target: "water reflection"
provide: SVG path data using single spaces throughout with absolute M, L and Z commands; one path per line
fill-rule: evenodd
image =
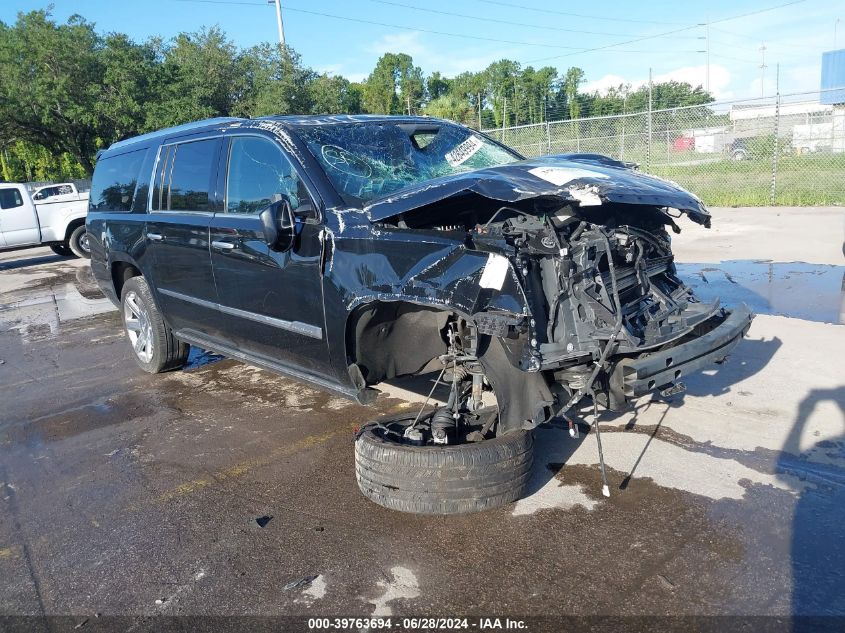
M 723 305 L 734 305 L 742 301 L 746 303 L 758 314 L 778 315 L 813 321 L 832 323 L 845 323 L 845 266 L 811 264 L 800 262 L 789 263 L 765 261 L 733 260 L 716 264 L 690 263 L 677 264 L 679 274 L 694 290 L 697 296 L 704 301 L 721 298 Z
M 115 310 L 113 304 L 102 295 L 87 265 L 79 268 L 65 268 L 56 276 L 38 280 L 27 288 L 3 293 L 0 303 L 0 332 L 17 330 L 26 342 L 35 337 L 54 336 L 60 332 L 62 324 L 75 320 Z

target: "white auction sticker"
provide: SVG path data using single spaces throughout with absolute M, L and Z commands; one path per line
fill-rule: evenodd
M 445 154 L 446 161 L 454 168 L 462 164 L 470 158 L 482 148 L 483 142 L 479 137 L 472 135 L 449 152 Z
M 537 167 L 529 170 L 529 173 L 539 178 L 555 185 L 560 186 L 581 178 L 595 178 L 606 179 L 608 176 L 599 172 L 586 169 L 574 168 L 548 167 Z
M 490 253 L 479 283 L 482 288 L 489 288 L 497 290 L 501 290 L 509 267 L 509 262 L 507 258 L 493 253 Z

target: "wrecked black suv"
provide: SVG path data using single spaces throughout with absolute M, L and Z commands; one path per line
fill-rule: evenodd
M 192 344 L 367 402 L 377 393 L 372 386 L 395 377 L 434 370 L 449 394 L 446 404 L 379 420 L 363 427 L 356 438 L 356 474 L 362 493 L 386 507 L 415 512 L 450 513 L 484 509 L 512 501 L 524 493 L 532 460 L 532 427 L 566 413 L 587 395 L 595 404 L 616 410 L 649 391 L 676 392 L 687 374 L 726 357 L 748 329 L 752 316 L 744 304 L 729 312 L 716 301 L 702 304 L 676 275 L 667 227 L 677 232 L 681 216 L 709 228 L 710 216 L 698 198 L 676 186 L 601 155 L 573 154 L 529 159 L 467 127 L 424 117 L 326 116 L 207 120 L 119 142 L 98 156 L 87 223 L 94 273 L 105 294 L 121 308 L 127 338 L 142 369 L 156 373 L 182 366 Z

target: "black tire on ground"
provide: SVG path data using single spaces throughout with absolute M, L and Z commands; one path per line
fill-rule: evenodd
M 50 247 L 53 252 L 58 255 L 64 257 L 71 257 L 75 255 L 72 250 L 65 244 L 51 244 Z
M 526 490 L 533 461 L 533 437 L 530 432 L 521 430 L 478 442 L 442 447 L 408 445 L 386 440 L 368 427 L 355 442 L 356 477 L 360 489 L 365 496 L 379 505 L 398 511 L 426 514 L 459 514 L 485 510 L 505 505 L 522 497 Z
M 135 276 L 125 281 L 121 293 L 121 313 L 125 331 L 133 357 L 141 369 L 149 373 L 159 373 L 180 368 L 186 363 L 190 349 L 189 345 L 177 339 L 165 322 L 152 296 L 149 286 L 142 276 Z M 140 339 L 143 343 L 136 347 L 135 343 Z
M 73 254 L 80 258 L 90 258 L 90 248 L 88 244 L 88 239 L 85 225 L 81 225 L 73 230 L 68 239 L 68 245 Z

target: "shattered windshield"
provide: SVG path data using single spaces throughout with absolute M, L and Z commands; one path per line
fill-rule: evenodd
M 410 123 L 367 123 L 335 124 L 298 127 L 297 132 L 321 165 L 331 182 L 347 204 L 361 204 L 393 193 L 409 186 L 441 177 L 517 161 L 521 157 L 467 128 L 440 122 Z

